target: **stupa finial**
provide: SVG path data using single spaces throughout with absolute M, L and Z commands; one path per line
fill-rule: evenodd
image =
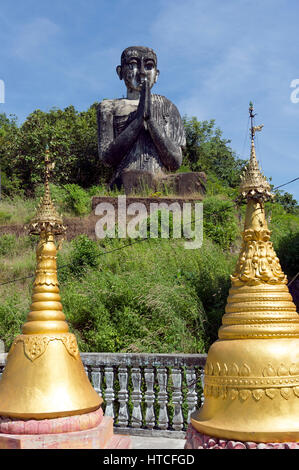
M 44 194 L 40 201 L 36 214 L 30 222 L 28 229 L 31 234 L 40 234 L 42 231 L 49 232 L 56 235 L 64 235 L 66 228 L 63 224 L 62 217 L 58 213 L 52 201 L 50 191 L 50 187 L 49 183 L 51 170 L 53 170 L 55 166 L 55 162 L 51 162 L 49 155 L 50 154 L 48 144 L 45 151 L 45 164 L 44 187 Z
M 261 131 L 264 126 L 263 124 L 254 127 L 254 117 L 257 115 L 254 112 L 253 104 L 254 103 L 250 102 L 249 107 L 249 112 L 251 123 L 250 131 L 251 137 L 251 146 L 250 159 L 248 164 L 245 168 L 241 177 L 241 182 L 239 191 L 243 198 L 252 198 L 254 197 L 260 199 L 262 198 L 265 201 L 274 197 L 270 190 L 271 188 L 269 183 L 261 171 L 256 157 L 255 144 L 254 140 L 256 132 Z

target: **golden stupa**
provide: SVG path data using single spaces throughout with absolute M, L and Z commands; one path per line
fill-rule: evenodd
M 202 408 L 193 414 L 191 421 L 194 428 L 204 434 L 224 439 L 260 442 L 299 442 L 299 316 L 287 286 L 287 280 L 270 240 L 270 235 L 265 216 L 264 202 L 271 198 L 270 185 L 260 171 L 256 157 L 254 141 L 255 132 L 261 130 L 262 126 L 254 127 L 252 122 L 251 127 L 251 154 L 249 163 L 243 175 L 240 190 L 241 197 L 246 198 L 247 205 L 242 248 L 235 271 L 231 278 L 231 287 L 226 308 L 218 334 L 218 340 L 210 347 L 205 368 L 204 389 L 204 403 Z M 250 112 L 251 122 L 253 118 L 253 107 L 250 102 Z
M 62 308 L 57 277 L 56 257 L 57 253 L 54 236 L 63 237 L 66 229 L 51 200 L 49 185 L 49 174 L 51 167 L 47 149 L 46 154 L 46 165 L 45 192 L 35 216 L 29 226 L 30 233 L 39 234 L 39 241 L 36 252 L 37 264 L 32 299 L 31 310 L 22 329 L 22 334 L 16 337 L 8 354 L 7 363 L 0 382 L 0 416 L 25 419 L 35 419 L 54 418 L 86 413 L 98 409 L 103 401 L 93 388 L 88 379 L 81 360 L 75 336 L 70 333 Z

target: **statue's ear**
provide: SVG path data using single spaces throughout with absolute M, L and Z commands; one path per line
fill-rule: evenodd
M 116 68 L 117 75 L 118 75 L 120 80 L 122 80 L 123 76 L 122 75 L 122 68 L 119 64 Z
M 155 83 L 156 83 L 160 73 L 160 72 L 157 68 L 156 72 Z

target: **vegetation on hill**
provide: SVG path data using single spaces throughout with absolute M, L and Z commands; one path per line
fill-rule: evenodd
M 240 243 L 245 207 L 234 207 L 240 174 L 245 162 L 237 158 L 213 120 L 200 122 L 195 118 L 184 117 L 187 140 L 181 171 L 206 171 L 208 178 L 207 195 L 204 201 L 204 242 L 200 249 L 186 250 L 181 239 L 148 239 L 142 242 L 137 240 L 107 239 L 94 242 L 84 234 L 69 242 L 65 242 L 58 255 L 59 279 L 64 311 L 71 329 L 76 334 L 81 351 L 182 352 L 186 353 L 205 352 L 216 338 L 227 299 L 231 273 L 235 265 Z M 82 217 L 91 212 L 91 197 L 96 194 L 118 194 L 109 192 L 106 185 L 110 178 L 109 170 L 98 161 L 97 148 L 96 102 L 85 112 L 78 113 L 72 105 L 64 110 L 54 109 L 47 113 L 37 110 L 19 127 L 14 116 L 0 115 L 0 145 L 2 196 L 0 204 L 0 224 L 20 224 L 28 223 L 43 192 L 44 150 L 47 142 L 56 164 L 50 191 L 61 214 Z M 36 237 L 7 234 L 0 237 L 1 284 L 13 279 L 22 280 L 0 286 L 2 298 L 0 306 L 0 336 L 9 347 L 29 312 L 35 261 Z M 299 262 L 299 206 L 290 193 L 276 191 L 275 203 L 267 203 L 267 214 L 274 244 L 284 270 L 291 277 L 297 273 Z

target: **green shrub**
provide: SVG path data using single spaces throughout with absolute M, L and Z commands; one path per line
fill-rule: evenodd
M 91 208 L 91 200 L 89 195 L 87 191 L 86 191 L 81 187 L 75 184 L 67 184 L 63 186 L 65 190 L 64 203 L 64 209 L 71 212 L 77 216 L 81 216 L 85 215 L 90 212 Z
M 279 240 L 277 250 L 277 254 L 279 258 L 281 266 L 284 271 L 289 277 L 293 277 L 298 273 L 299 267 L 299 227 L 298 231 L 287 234 Z
M 0 211 L 0 223 L 9 221 L 12 217 L 13 216 L 9 213 L 4 211 Z
M 17 242 L 16 237 L 16 236 L 12 234 L 5 234 L 1 236 L 0 237 L 0 256 L 10 256 L 14 254 L 16 250 L 15 251 Z
M 4 256 L 9 258 L 10 260 L 12 256 L 18 255 L 19 257 L 26 252 L 31 251 L 36 248 L 38 242 L 36 236 L 28 235 L 18 237 L 13 234 L 5 234 L 0 237 L 0 256 Z
M 298 272 L 299 260 L 299 216 L 286 211 L 283 206 L 277 203 L 267 203 L 267 217 L 269 221 L 269 227 L 271 231 L 271 240 L 278 257 L 283 270 L 290 277 L 294 276 Z
M 207 195 L 205 196 L 207 197 L 219 195 L 227 197 L 231 199 L 235 199 L 238 195 L 238 188 L 233 188 L 229 186 L 222 180 L 218 178 L 215 174 L 209 172 L 206 184 Z
M 279 204 L 272 203 L 266 203 L 266 210 L 267 218 L 269 222 L 269 227 L 271 230 L 271 241 L 273 242 L 275 249 L 279 249 L 280 240 L 293 233 L 299 231 L 299 217 L 293 214 L 287 213 L 283 207 Z
M 107 195 L 107 189 L 105 185 L 94 185 L 87 189 L 87 191 L 90 197 L 96 196 L 100 196 Z
M 15 337 L 20 334 L 22 325 L 25 321 L 26 316 L 28 312 L 28 302 L 26 297 L 24 298 L 23 292 L 13 292 L 11 289 L 10 295 L 1 301 L 0 308 L 0 338 L 4 341 L 6 350 L 10 350 L 9 349 Z
M 240 229 L 237 222 L 236 215 L 236 210 L 233 205 L 232 201 L 224 200 L 220 197 L 216 196 L 210 196 L 204 200 L 203 223 L 204 231 L 204 235 L 211 239 L 226 251 L 235 242 L 240 233 Z
M 200 250 L 198 258 L 198 268 L 196 272 L 196 276 L 192 279 L 198 297 L 201 301 L 205 310 L 207 318 L 207 323 L 205 328 L 206 340 L 209 345 L 218 338 L 218 330 L 221 324 L 222 317 L 225 312 L 225 308 L 231 285 L 230 276 L 236 265 L 238 254 L 228 254 L 221 249 L 218 244 L 214 244 L 211 240 L 205 238 L 202 248 Z
M 71 330 L 76 334 L 80 351 L 100 351 L 104 352 L 115 351 L 117 348 L 117 332 L 114 326 L 110 321 L 110 316 L 102 302 L 102 297 L 95 282 L 91 281 L 92 274 L 90 273 L 83 281 L 79 282 L 76 280 L 68 281 L 61 290 L 64 310 Z
M 97 244 L 93 240 L 89 239 L 87 235 L 80 235 L 74 239 L 71 244 L 71 249 L 69 255 L 69 262 L 70 266 L 69 269 L 72 274 L 78 275 L 82 275 L 86 268 L 96 268 L 99 263 L 99 254 L 100 252 Z
M 173 352 L 177 351 L 196 352 L 204 349 L 203 332 L 200 328 L 200 318 L 204 314 L 191 286 L 176 283 L 172 271 L 172 279 L 164 278 L 156 270 L 156 277 L 140 270 L 132 270 L 129 263 L 126 270 L 119 265 L 118 272 L 114 273 L 106 268 L 98 271 L 92 270 L 88 271 L 82 281 L 74 280 L 63 285 L 62 290 L 63 303 L 65 312 L 73 330 L 77 335 L 82 350 L 96 351 L 157 352 Z M 140 255 L 140 261 L 145 262 L 144 258 Z M 152 270 L 154 262 L 150 264 Z
M 105 196 L 116 197 L 120 195 L 125 195 L 124 188 L 118 189 L 115 186 L 112 190 L 107 184 L 103 183 L 104 184 L 96 185 L 86 189 L 87 192 L 90 197 L 97 196 Z
M 280 261 L 282 266 L 285 271 L 289 276 L 293 276 L 298 273 L 299 261 L 299 232 L 293 233 L 287 238 L 283 239 L 280 245 L 279 252 Z
M 24 197 L 24 192 L 21 188 L 22 183 L 20 179 L 19 179 L 13 174 L 9 177 L 4 173 L 6 172 L 1 171 L 1 192 L 4 196 L 13 197 L 16 193 L 20 196 Z

